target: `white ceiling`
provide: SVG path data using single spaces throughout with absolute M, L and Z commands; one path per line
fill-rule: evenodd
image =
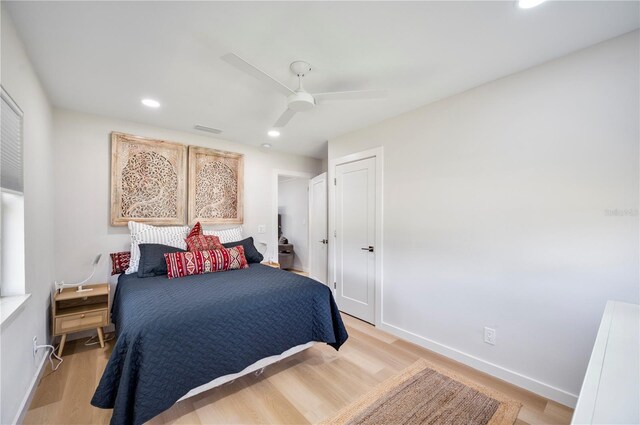
M 256 146 L 269 141 L 275 149 L 321 158 L 326 155 L 326 140 L 487 82 L 638 28 L 640 11 L 638 2 L 593 1 L 549 2 L 531 10 L 518 9 L 513 2 L 97 2 L 5 2 L 38 73 L 55 106 L 202 134 L 192 127 L 200 124 L 224 130 L 219 137 Z M 325 103 L 294 117 L 277 140 L 268 140 L 266 132 L 287 106 L 283 95 L 218 59 L 227 52 L 236 53 L 292 87 L 296 80 L 288 71 L 289 62 L 304 59 L 315 67 L 305 80 L 305 87 L 311 92 L 369 89 L 389 89 L 389 99 Z M 146 97 L 158 99 L 163 106 L 155 111 L 142 106 L 139 99 Z

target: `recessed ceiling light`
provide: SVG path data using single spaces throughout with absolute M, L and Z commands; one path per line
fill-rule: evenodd
M 261 146 L 264 148 L 268 149 L 272 147 L 272 145 L 268 143 L 263 143 Z
M 518 4 L 520 8 L 527 9 L 535 7 L 541 4 L 547 0 L 518 0 Z
M 157 108 L 160 107 L 160 103 L 156 100 L 152 99 L 142 99 L 142 101 L 141 101 L 143 105 L 153 108 Z
M 280 136 L 280 132 L 277 130 L 271 130 L 267 132 L 268 136 L 269 136 L 274 138 Z

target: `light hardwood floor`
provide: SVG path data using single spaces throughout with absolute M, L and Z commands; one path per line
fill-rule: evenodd
M 448 367 L 479 383 L 503 392 L 524 404 L 515 424 L 569 424 L 572 413 L 570 409 L 494 378 L 376 329 L 370 325 L 343 314 L 350 338 L 338 352 L 325 345 L 321 344 L 266 368 L 259 377 L 252 374 L 179 403 L 152 420 L 152 424 L 170 423 L 175 424 L 242 424 L 265 423 L 301 424 L 316 423 L 331 416 L 345 405 L 354 401 L 380 382 L 398 373 L 420 358 Z M 112 411 L 94 408 L 89 403 L 112 349 L 113 340 L 102 350 L 99 346 L 85 347 L 81 341 L 69 342 L 65 351 L 64 362 L 56 372 L 47 371 L 39 385 L 25 420 L 25 424 L 81 424 L 108 423 Z

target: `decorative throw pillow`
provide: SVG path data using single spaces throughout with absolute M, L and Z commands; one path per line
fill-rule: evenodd
M 111 253 L 110 255 L 112 262 L 112 275 L 123 273 L 126 271 L 129 266 L 130 260 L 130 252 L 119 252 L 115 253 Z
M 140 256 L 140 251 L 138 245 L 142 243 L 153 243 L 167 245 L 178 248 L 187 249 L 185 239 L 190 230 L 188 226 L 180 226 L 160 227 L 129 221 L 128 225 L 131 235 L 131 257 L 129 266 L 125 273 L 130 274 L 137 273 Z
M 167 267 L 164 255 L 166 253 L 187 252 L 183 249 L 161 244 L 139 244 L 140 254 L 140 259 L 137 273 L 138 277 L 143 278 L 163 275 L 167 275 Z
M 197 222 L 191 230 L 188 235 L 187 238 L 194 236 L 202 235 L 202 228 L 200 222 Z
M 262 262 L 264 258 L 262 254 L 255 247 L 253 238 L 250 237 L 243 240 L 227 243 L 223 243 L 224 248 L 230 248 L 238 246 L 242 246 L 244 250 L 244 254 L 246 259 L 249 264 Z
M 205 235 L 211 235 L 218 236 L 222 243 L 228 243 L 241 240 L 243 239 L 242 230 L 242 225 L 234 228 L 221 230 L 204 230 L 203 233 Z
M 224 248 L 217 236 L 209 235 L 211 236 L 201 235 L 191 236 L 185 239 L 188 251 L 202 251 L 209 250 L 220 249 Z
M 244 254 L 244 250 L 242 246 L 226 249 L 225 248 L 213 250 L 168 253 L 164 254 L 167 267 L 167 276 L 169 279 L 193 275 L 246 268 L 249 267 Z

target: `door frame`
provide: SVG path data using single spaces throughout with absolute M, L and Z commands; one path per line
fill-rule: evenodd
M 336 293 L 336 252 L 335 248 L 336 230 L 336 215 L 335 211 L 336 199 L 335 171 L 337 166 L 348 163 L 370 158 L 375 158 L 376 174 L 375 190 L 376 194 L 375 205 L 375 278 L 374 323 L 377 327 L 383 322 L 382 318 L 383 258 L 383 175 L 383 158 L 384 150 L 382 146 L 328 160 L 328 228 L 329 236 L 328 257 L 329 269 L 328 274 L 329 286 L 333 286 L 334 297 Z
M 311 251 L 312 244 L 311 235 L 311 225 L 314 215 L 311 203 L 312 195 L 311 185 L 313 180 L 323 175 L 325 179 L 325 185 L 327 190 L 325 193 L 325 202 L 327 208 L 325 212 L 326 224 L 326 232 L 327 242 L 329 239 L 329 235 L 328 218 L 329 214 L 328 207 L 328 191 L 329 181 L 328 172 L 325 171 L 309 179 L 308 188 L 309 217 L 308 223 L 309 235 L 309 253 L 308 257 L 310 261 L 308 265 L 309 271 L 309 277 L 314 278 L 311 273 L 310 263 L 312 258 Z M 326 282 L 322 283 L 330 287 L 331 287 L 330 283 L 329 264 L 329 254 L 328 241 L 327 243 L 327 261 L 325 265 L 325 276 Z
M 269 233 L 269 245 L 266 254 L 271 254 L 266 260 L 278 262 L 278 236 L 277 231 L 278 215 L 279 193 L 279 177 L 281 176 L 307 179 L 307 190 L 308 188 L 308 181 L 310 181 L 313 176 L 311 173 L 287 170 L 279 169 L 274 169 L 272 175 L 272 199 L 271 222 L 271 228 Z M 309 218 L 307 214 L 307 236 L 309 241 Z M 307 252 L 307 258 L 309 258 L 309 252 Z M 309 265 L 305 264 L 306 268 L 308 269 Z M 309 250 L 309 243 L 306 249 Z M 307 204 L 308 202 L 308 193 L 307 195 Z

